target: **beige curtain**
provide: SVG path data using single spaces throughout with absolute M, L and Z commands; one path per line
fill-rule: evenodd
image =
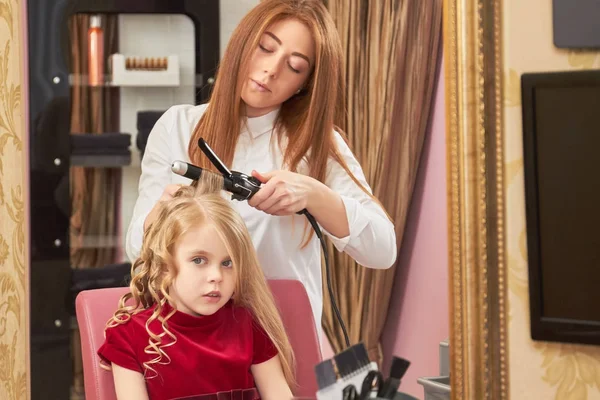
M 441 48 L 442 0 L 325 0 L 341 35 L 346 56 L 347 107 L 348 112 L 345 124 L 351 145 L 375 194 L 381 201 L 395 223 L 398 245 L 402 242 L 407 213 L 409 207 L 432 103 L 437 66 Z M 388 270 L 373 270 L 362 267 L 349 257 L 335 251 L 330 243 L 329 248 L 332 260 L 332 281 L 337 302 L 353 343 L 364 341 L 371 359 L 381 364 L 382 356 L 380 340 L 385 323 L 395 274 L 395 266 Z M 326 288 L 324 288 L 325 297 L 323 327 L 336 353 L 344 348 L 343 334 L 335 319 Z
M 118 201 L 121 175 L 120 169 L 74 167 L 70 171 L 72 212 L 70 233 L 71 251 L 71 264 L 73 268 L 84 268 L 99 267 L 115 262 L 116 248 L 112 245 L 118 232 Z M 75 77 L 80 77 L 72 87 L 71 134 L 98 134 L 118 131 L 118 110 L 114 106 L 118 97 L 118 89 L 114 88 L 86 86 L 84 77 L 88 71 L 87 52 L 87 34 L 89 26 L 89 15 L 79 14 L 73 16 L 69 22 L 69 27 L 71 46 L 71 70 Z M 117 51 L 117 15 L 101 16 L 104 31 L 105 55 L 111 54 Z

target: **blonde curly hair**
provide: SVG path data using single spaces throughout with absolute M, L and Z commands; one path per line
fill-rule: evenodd
M 206 173 L 197 186 L 182 186 L 171 200 L 161 202 L 158 217 L 146 230 L 140 255 L 132 266 L 132 278 L 129 292 L 120 299 L 117 311 L 107 323 L 106 329 L 125 323 L 134 315 L 152 306 L 157 305 L 146 324 L 149 340 L 144 352 L 155 356 L 144 364 L 144 376 L 149 371 L 157 375 L 154 364 L 165 364 L 171 361 L 165 349 L 178 340 L 168 328 L 168 320 L 175 312 L 175 306 L 169 294 L 169 290 L 177 273 L 174 267 L 174 250 L 178 239 L 188 231 L 202 224 L 212 224 L 223 240 L 231 258 L 236 276 L 236 284 L 232 298 L 234 305 L 244 307 L 251 312 L 255 320 L 265 331 L 277 349 L 285 377 L 291 388 L 294 384 L 294 355 L 272 295 L 259 263 L 256 252 L 245 224 L 240 216 L 220 193 L 223 183 L 222 178 L 216 174 Z M 150 330 L 150 323 L 157 320 L 162 324 L 162 333 L 155 333 Z M 163 311 L 167 302 L 173 306 L 173 310 L 163 317 Z M 163 339 L 167 336 L 171 339 L 166 344 Z M 129 306 L 125 304 L 132 299 Z

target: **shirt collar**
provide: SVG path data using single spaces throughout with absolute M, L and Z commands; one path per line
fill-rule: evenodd
M 195 316 L 176 310 L 174 314 L 168 320 L 170 324 L 174 324 L 181 327 L 200 328 L 213 328 L 221 324 L 226 313 L 233 308 L 233 301 L 231 298 L 227 303 L 214 313 L 210 315 Z M 167 302 L 163 307 L 162 315 L 163 317 L 169 314 L 174 308 Z
M 247 118 L 246 123 L 242 125 L 242 131 L 243 133 L 247 132 L 252 138 L 256 138 L 264 134 L 272 131 L 277 117 L 279 112 L 279 108 L 278 108 L 262 116 L 250 118 Z

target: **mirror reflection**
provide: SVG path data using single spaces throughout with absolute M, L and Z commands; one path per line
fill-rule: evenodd
M 145 4 L 77 1 L 61 2 L 50 15 L 61 15 L 44 24 L 29 24 L 30 35 L 45 38 L 31 42 L 31 293 L 31 372 L 32 398 L 83 399 L 85 395 L 81 333 L 75 313 L 75 297 L 83 291 L 104 288 L 125 288 L 131 279 L 131 260 L 126 251 L 126 233 L 132 222 L 148 137 L 159 119 L 172 105 L 206 103 L 214 86 L 217 67 L 235 28 L 247 12 L 260 3 L 256 0 L 188 3 L 152 1 Z M 397 257 L 393 268 L 377 270 L 360 265 L 351 257 L 338 252 L 345 247 L 328 239 L 333 292 L 352 344 L 362 342 L 367 356 L 387 377 L 394 368 L 395 355 L 411 362 L 402 380 L 401 392 L 420 398 L 429 382 L 447 382 L 448 314 L 445 192 L 444 94 L 441 76 L 441 2 L 404 12 L 429 14 L 432 25 L 414 38 L 400 23 L 400 10 L 332 1 L 325 3 L 343 40 L 347 115 L 338 122 L 373 194 L 380 200 L 395 226 Z M 310 306 L 322 308 L 309 314 L 317 316 L 318 347 L 323 359 L 331 359 L 346 347 L 344 336 L 333 310 L 325 275 L 315 277 L 316 295 L 309 290 Z M 353 33 L 347 6 L 383 29 L 378 32 Z M 43 21 L 42 13 L 31 4 L 31 21 Z M 260 260 L 270 247 L 257 245 Z M 313 360 L 307 370 L 314 380 Z M 415 84 L 413 72 L 422 70 Z M 267 279 L 279 277 L 266 270 Z M 378 254 L 372 250 L 364 262 Z

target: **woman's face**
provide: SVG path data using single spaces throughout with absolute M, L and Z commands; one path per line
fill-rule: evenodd
M 273 111 L 302 88 L 310 74 L 315 62 L 315 46 L 313 37 L 307 26 L 295 19 L 287 19 L 275 23 L 268 27 L 260 39 L 259 46 L 255 49 L 250 61 L 248 72 L 242 87 L 242 98 L 246 105 L 248 117 L 257 117 Z

